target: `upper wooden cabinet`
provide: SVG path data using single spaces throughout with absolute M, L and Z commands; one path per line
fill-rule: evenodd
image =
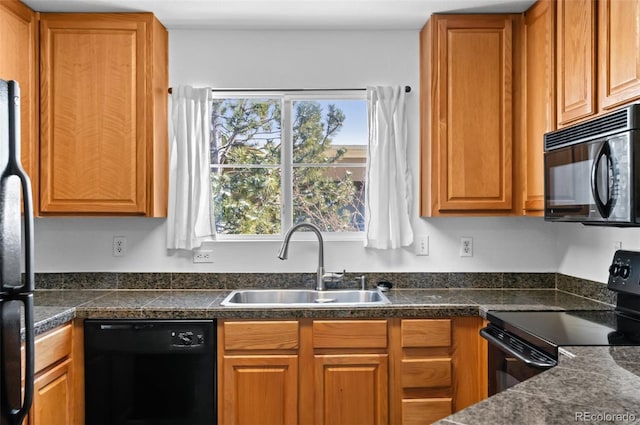
M 37 14 L 17 0 L 0 1 L 0 58 L 0 78 L 6 80 L 15 80 L 19 83 L 21 95 L 20 103 L 21 117 L 21 158 L 23 167 L 30 178 L 34 195 L 34 210 L 38 211 L 38 161 L 39 153 L 38 148 L 39 126 L 38 101 L 38 58 L 37 43 L 38 37 Z
M 40 214 L 64 214 L 71 215 L 94 214 L 128 214 L 152 216 L 166 216 L 168 138 L 167 133 L 167 31 L 150 13 L 134 14 L 42 14 L 40 25 L 40 95 L 41 135 L 40 180 Z
M 513 95 L 514 89 L 514 57 L 513 52 L 514 28 L 520 16 L 514 15 L 433 15 L 421 33 L 421 132 L 422 163 L 421 216 L 469 215 L 512 215 L 519 206 L 514 197 L 514 147 L 513 143 L 514 123 Z
M 526 215 L 539 216 L 543 214 L 544 206 L 544 151 L 543 134 L 556 128 L 555 71 L 555 2 L 551 0 L 540 0 L 524 14 L 523 58 L 524 62 L 523 70 L 524 74 L 523 83 L 521 124 L 523 144 L 523 189 L 524 211 Z
M 638 21 L 640 14 L 640 0 L 598 0 L 598 7 L 598 96 L 601 110 L 608 110 L 640 98 L 640 28 Z
M 565 125 L 578 119 L 592 115 L 597 112 L 595 91 L 596 71 L 595 65 L 596 47 L 595 41 L 596 9 L 595 0 L 559 0 L 557 4 L 557 73 L 557 117 L 558 125 Z
M 636 22 L 640 12 L 640 0 L 598 0 L 558 0 L 557 5 L 557 86 L 558 91 L 557 108 L 558 125 L 563 126 L 615 108 L 627 103 L 640 99 L 640 29 Z

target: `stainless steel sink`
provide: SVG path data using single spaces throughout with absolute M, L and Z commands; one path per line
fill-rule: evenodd
M 221 305 L 231 307 L 305 307 L 338 306 L 362 306 L 391 304 L 388 299 L 380 290 L 333 290 L 327 291 L 305 290 L 263 289 L 252 289 L 248 290 L 236 290 L 232 292 L 222 301 Z

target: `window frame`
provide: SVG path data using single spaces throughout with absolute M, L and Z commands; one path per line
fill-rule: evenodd
M 293 226 L 293 170 L 295 166 L 293 162 L 293 102 L 298 101 L 359 100 L 366 101 L 366 90 L 341 90 L 287 90 L 275 91 L 266 90 L 256 91 L 214 91 L 212 99 L 280 99 L 281 109 L 281 156 L 279 165 L 269 164 L 254 166 L 256 168 L 278 168 L 282 171 L 280 183 L 281 189 L 281 225 L 280 234 L 275 235 L 261 234 L 216 234 L 214 240 L 224 242 L 259 241 L 275 241 L 282 240 L 288 229 Z M 333 232 L 322 232 L 323 238 L 329 241 L 364 241 L 365 231 Z M 363 167 L 367 176 L 368 152 L 367 144 L 367 158 L 364 164 L 360 163 L 343 163 L 340 167 Z M 316 240 L 316 237 L 308 232 L 299 232 L 295 239 L 304 240 Z M 215 223 L 214 208 L 210 208 L 211 221 Z M 326 164 L 305 164 L 305 166 L 320 166 L 327 167 Z M 210 165 L 211 172 L 214 165 Z

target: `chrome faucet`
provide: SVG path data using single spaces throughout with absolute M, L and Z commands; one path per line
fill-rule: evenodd
M 286 260 L 288 256 L 288 249 L 290 238 L 294 232 L 301 228 L 308 228 L 318 237 L 319 249 L 318 264 L 316 280 L 316 290 L 319 291 L 325 290 L 324 254 L 323 239 L 320 229 L 315 225 L 308 223 L 300 223 L 291 227 L 286 234 L 278 255 L 281 260 Z

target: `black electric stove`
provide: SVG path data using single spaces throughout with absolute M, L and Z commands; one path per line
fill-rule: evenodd
M 494 394 L 557 364 L 559 349 L 563 346 L 589 346 L 640 345 L 640 252 L 619 250 L 615 253 L 609 272 L 608 289 L 617 293 L 617 302 L 614 310 L 575 311 L 526 311 L 492 312 L 487 313 L 488 326 L 481 331 L 481 335 L 489 341 L 489 393 Z

